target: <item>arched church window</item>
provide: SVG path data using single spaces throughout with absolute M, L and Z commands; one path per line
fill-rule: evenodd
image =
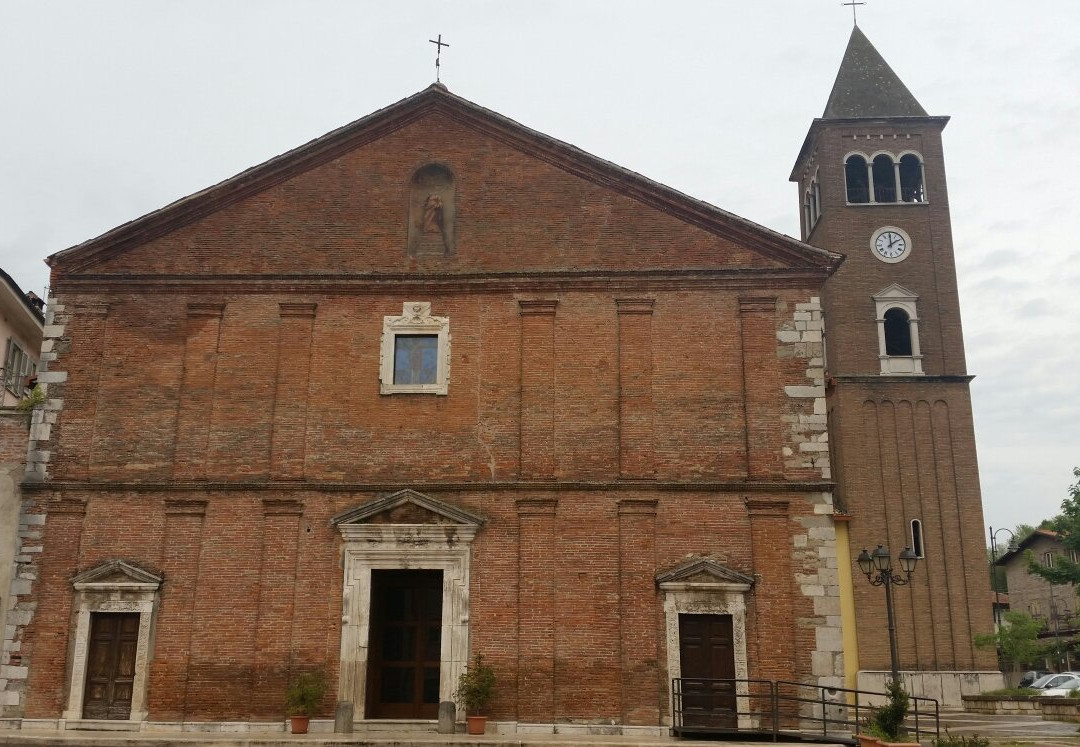
M 923 529 L 921 520 L 917 519 L 913 519 L 910 523 L 911 531 L 911 547 L 918 558 L 925 558 L 924 548 Z
M 874 191 L 874 202 L 897 202 L 897 192 L 895 164 L 891 156 L 884 153 L 874 158 L 872 168 Z
M 408 239 L 409 256 L 434 255 L 448 256 L 455 252 L 456 193 L 454 176 L 449 168 L 441 164 L 432 163 L 419 168 L 413 175 L 410 184 Z
M 845 162 L 845 170 L 847 199 L 847 203 L 870 203 L 869 181 L 867 163 L 863 157 L 858 155 L 850 155 Z
M 884 317 L 885 351 L 887 356 L 912 356 L 911 334 L 908 314 L 901 308 L 891 308 L 885 312 Z
M 902 156 L 899 162 L 899 174 L 901 189 L 901 199 L 905 202 L 925 202 L 925 194 L 922 163 L 918 156 L 910 153 Z

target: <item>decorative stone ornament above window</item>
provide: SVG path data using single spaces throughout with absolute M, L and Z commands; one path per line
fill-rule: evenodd
M 384 321 L 380 355 L 380 394 L 402 394 L 406 393 L 447 395 L 450 364 L 450 348 L 449 317 L 431 317 L 431 303 L 410 301 L 403 303 L 402 316 L 385 316 Z

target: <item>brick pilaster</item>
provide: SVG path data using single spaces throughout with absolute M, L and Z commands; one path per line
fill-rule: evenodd
M 193 623 L 192 618 L 207 499 L 165 499 L 165 522 L 162 570 L 167 582 L 163 585 L 155 629 L 154 664 L 150 671 L 148 702 L 149 719 L 158 721 L 183 720 L 185 713 L 188 670 Z
M 270 468 L 272 478 L 280 480 L 302 479 L 304 475 L 304 464 L 308 394 L 310 378 L 310 351 L 316 304 L 281 303 L 279 307 L 280 320 Z
M 790 621 L 794 620 L 794 590 L 791 563 L 792 543 L 790 537 L 788 500 L 761 498 L 747 498 L 745 504 L 750 522 L 753 565 L 756 578 L 753 597 L 756 621 L 753 626 L 756 636 L 758 660 L 752 676 L 767 679 L 791 680 L 796 670 L 795 636 Z
M 657 620 L 657 594 L 655 582 L 656 562 L 656 539 L 655 532 L 657 501 L 649 499 L 623 499 L 618 504 L 619 560 L 619 609 L 621 652 L 621 687 L 622 721 L 623 725 L 658 725 L 660 716 L 660 706 L 664 693 L 660 686 L 658 625 Z
M 187 308 L 186 341 L 177 423 L 176 445 L 173 476 L 180 479 L 205 479 L 210 426 L 213 406 L 221 324 L 225 304 L 205 303 L 190 303 Z
M 747 297 L 739 299 L 740 326 L 743 366 L 746 445 L 748 478 L 773 478 L 782 476 L 781 423 L 776 415 L 779 410 L 780 388 L 777 355 L 776 324 L 776 297 Z
M 521 401 L 520 424 L 520 472 L 523 477 L 549 478 L 555 474 L 554 443 L 554 403 L 555 371 L 554 326 L 557 300 L 519 300 L 521 323 Z
M 255 635 L 251 712 L 253 720 L 278 719 L 284 711 L 284 698 L 291 662 L 292 638 L 294 615 L 294 590 L 296 583 L 298 537 L 303 509 L 303 502 L 286 499 L 263 499 L 263 535 L 262 566 L 259 588 L 258 613 Z
M 549 722 L 554 720 L 555 684 L 555 655 L 554 651 L 555 617 L 555 543 L 556 499 L 518 499 L 517 504 L 519 535 L 518 669 L 517 720 L 528 723 Z
M 78 570 L 83 525 L 88 503 L 85 498 L 64 498 L 48 508 L 44 536 L 52 539 L 48 553 L 43 555 L 40 562 L 41 575 L 38 581 L 37 604 L 33 620 L 26 629 L 22 643 L 23 666 L 30 666 L 25 716 L 31 718 L 58 718 L 64 706 L 73 594 L 70 579 Z
M 618 381 L 619 415 L 619 473 L 622 478 L 640 479 L 654 477 L 653 448 L 652 330 L 653 298 L 615 299 L 618 318 Z

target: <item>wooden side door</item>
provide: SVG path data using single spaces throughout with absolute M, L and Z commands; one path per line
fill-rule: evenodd
M 140 616 L 138 613 L 92 613 L 84 702 L 83 717 L 89 719 L 108 719 L 125 720 L 130 718 Z
M 438 714 L 442 624 L 442 570 L 372 570 L 372 583 L 366 714 L 367 718 L 404 719 L 436 719 Z
M 735 664 L 732 615 L 679 614 L 680 660 L 683 680 L 682 691 L 683 725 L 689 727 L 708 727 L 720 729 L 737 729 L 737 704 L 735 692 Z

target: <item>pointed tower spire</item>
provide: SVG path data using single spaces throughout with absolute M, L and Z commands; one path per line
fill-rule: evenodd
M 823 114 L 824 119 L 855 118 L 872 118 L 914 116 L 927 116 L 927 113 L 863 33 L 857 25 L 853 28 L 846 51 Z

